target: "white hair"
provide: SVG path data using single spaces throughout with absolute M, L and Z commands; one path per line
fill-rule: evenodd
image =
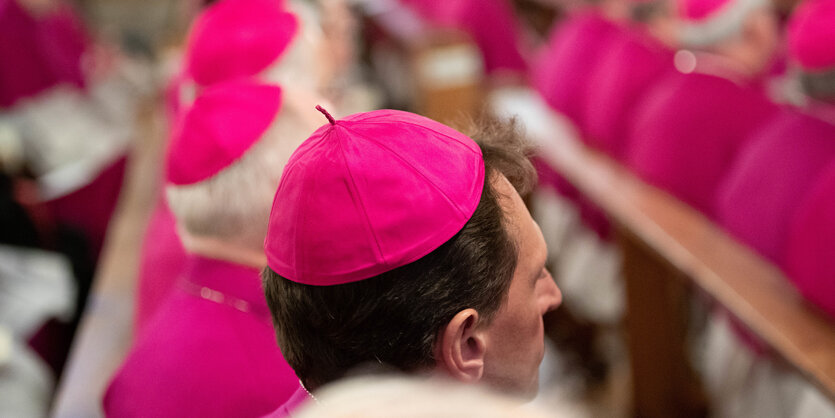
M 320 72 L 321 58 L 321 45 L 323 41 L 323 33 L 318 12 L 313 5 L 300 1 L 293 1 L 288 3 L 289 9 L 297 16 L 299 23 L 299 29 L 288 49 L 279 57 L 277 61 L 263 72 L 262 79 L 283 85 L 292 84 L 298 88 L 318 92 L 321 88 Z
M 315 393 L 316 401 L 309 401 L 292 414 L 298 418 L 385 418 L 389 417 L 410 418 L 453 418 L 468 417 L 491 418 L 541 418 L 552 416 L 529 405 L 522 405 L 522 401 L 491 393 L 481 387 L 459 383 L 437 377 L 394 375 L 390 376 L 372 375 L 341 380 L 324 387 Z
M 278 61 L 262 73 L 261 78 L 265 82 L 278 84 L 282 89 L 282 109 L 268 131 L 237 161 L 209 179 L 192 185 L 180 186 L 169 185 L 166 190 L 169 204 L 183 232 L 198 237 L 210 237 L 256 249 L 262 249 L 272 202 L 282 171 L 293 151 L 323 121 L 314 108 L 316 104 L 326 104 L 318 94 L 321 81 L 317 70 L 321 57 L 322 30 L 315 7 L 304 1 L 290 1 L 289 6 L 299 19 L 300 29 L 292 43 Z
M 208 179 L 191 185 L 167 185 L 166 190 L 169 205 L 181 229 L 192 236 L 217 238 L 223 241 L 242 245 L 251 249 L 260 249 L 263 244 L 272 203 L 283 169 L 295 148 L 313 131 L 306 118 L 299 117 L 297 107 L 287 104 L 285 98 L 285 104 L 275 120 L 258 142 L 251 147 L 240 159 Z

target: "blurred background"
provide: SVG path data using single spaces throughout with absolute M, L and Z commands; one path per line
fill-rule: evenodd
M 526 200 L 549 245 L 549 266 L 564 295 L 564 305 L 546 318 L 547 349 L 538 404 L 556 416 L 668 416 L 835 417 L 835 12 L 830 0 L 284 0 L 311 15 L 321 33 L 320 55 L 310 69 L 322 74 L 322 90 L 338 116 L 378 108 L 407 109 L 462 129 L 484 112 L 518 120 L 535 146 L 539 185 Z M 135 302 L 141 286 L 140 263 L 154 252 L 152 217 L 166 216 L 162 197 L 164 151 L 177 117 L 171 106 L 189 106 L 200 86 L 181 82 L 189 31 L 195 17 L 216 2 L 191 0 L 0 0 L 0 417 L 100 417 L 103 391 L 130 347 L 138 324 Z

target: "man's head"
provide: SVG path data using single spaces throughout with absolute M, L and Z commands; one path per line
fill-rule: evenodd
M 761 75 L 772 62 L 778 43 L 778 26 L 776 17 L 768 0 L 678 0 L 678 13 L 681 21 L 678 26 L 680 47 L 710 52 L 726 57 L 738 71 L 750 77 Z
M 284 166 L 296 147 L 315 124 L 300 108 L 308 108 L 310 104 L 275 86 L 244 80 L 220 84 L 207 88 L 183 117 L 170 147 L 168 158 L 168 182 L 166 189 L 169 206 L 174 214 L 186 248 L 200 240 L 209 240 L 229 244 L 247 251 L 260 254 L 269 216 L 272 198 Z
M 449 191 L 442 195 L 462 207 L 474 206 L 454 229 L 451 237 L 445 237 L 403 262 L 341 284 L 318 285 L 314 282 L 299 283 L 297 277 L 286 278 L 275 268 L 288 270 L 273 261 L 263 274 L 267 299 L 272 311 L 278 340 L 285 357 L 308 388 L 315 388 L 339 378 L 355 367 L 375 362 L 410 372 L 442 371 L 465 383 L 482 381 L 523 394 L 535 393 L 538 367 L 542 357 L 542 315 L 560 304 L 560 293 L 545 268 L 545 245 L 538 228 L 530 217 L 519 195 L 529 190 L 534 175 L 518 133 L 510 126 L 492 122 L 474 137 L 480 142 L 476 148 L 470 139 L 445 127 L 438 137 L 415 136 L 408 152 L 419 156 L 436 141 L 451 140 L 452 146 L 434 148 L 441 162 L 459 142 L 478 151 L 477 166 L 440 164 L 433 167 L 431 153 L 425 170 L 449 171 L 446 178 L 424 170 L 412 172 L 403 166 L 387 169 L 378 180 L 397 186 L 399 176 L 439 178 L 448 183 L 467 184 L 478 178 L 476 193 Z M 420 199 L 400 208 L 400 224 L 387 225 L 391 231 L 407 231 L 418 236 L 401 237 L 405 243 L 421 242 L 437 228 L 415 229 L 410 221 L 426 223 L 421 200 L 433 200 L 433 196 L 416 194 L 427 190 L 396 190 L 405 197 L 388 200 Z M 436 130 L 439 124 L 409 114 L 408 121 L 380 118 L 371 123 L 401 124 L 405 129 L 400 133 L 408 135 L 412 126 L 427 125 Z M 268 258 L 275 240 L 293 239 L 284 234 L 272 235 L 272 226 L 266 242 Z M 365 164 L 390 168 L 390 162 L 369 159 Z M 284 203 L 281 187 L 276 196 L 276 205 Z M 327 255 L 320 260 L 322 270 L 328 270 Z M 433 219 L 429 221 L 445 225 L 446 219 Z M 335 230 L 332 235 L 352 240 Z M 377 138 L 382 145 L 393 138 Z M 350 136 L 351 128 L 340 128 Z M 402 118 L 400 111 L 392 117 Z
M 835 42 L 835 0 L 821 0 L 819 1 L 807 1 L 796 8 L 788 25 L 788 35 L 789 53 L 792 60 L 800 70 L 800 78 L 803 91 L 806 95 L 814 99 L 830 103 L 835 103 L 835 50 L 832 46 Z
M 184 65 L 187 79 L 195 84 L 194 91 L 217 83 L 243 77 L 255 77 L 265 82 L 294 87 L 314 93 L 321 93 L 330 82 L 334 71 L 334 57 L 330 53 L 317 6 L 306 1 L 244 0 L 229 0 L 216 3 L 206 8 L 196 19 L 190 30 Z

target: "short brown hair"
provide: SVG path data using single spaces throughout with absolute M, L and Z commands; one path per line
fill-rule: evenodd
M 478 125 L 479 129 L 471 135 L 482 149 L 486 169 L 485 182 L 480 202 L 471 218 L 453 238 L 417 261 L 363 281 L 333 286 L 314 286 L 296 283 L 280 276 L 268 267 L 262 273 L 267 301 L 271 311 L 279 345 L 285 358 L 308 389 L 313 389 L 339 378 L 355 367 L 369 363 L 376 363 L 409 372 L 429 367 L 435 363 L 433 349 L 438 332 L 462 309 L 473 308 L 488 322 L 504 301 L 517 263 L 517 247 L 506 231 L 505 215 L 490 179 L 502 173 L 521 194 L 528 193 L 535 179 L 535 173 L 527 157 L 528 149 L 514 121 L 508 123 L 485 117 Z

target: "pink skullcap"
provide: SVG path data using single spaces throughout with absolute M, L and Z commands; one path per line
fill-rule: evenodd
M 381 110 L 357 114 L 335 121 L 323 110 L 330 122 L 320 128 L 296 150 L 285 169 L 273 203 L 265 246 L 269 266 L 280 275 L 295 282 L 311 285 L 335 285 L 363 280 L 411 263 L 432 252 L 460 231 L 475 211 L 482 193 L 485 171 L 481 150 L 472 139 L 444 125 L 411 113 L 392 110 Z
M 272 123 L 281 106 L 281 90 L 278 86 L 261 84 L 246 80 L 240 80 L 214 85 L 204 90 L 184 116 L 176 129 L 167 155 L 167 178 L 169 182 L 178 185 L 192 184 L 208 179 L 236 161 L 260 138 Z
M 796 8 L 789 23 L 788 34 L 789 51 L 793 58 L 804 68 L 810 70 L 824 70 L 835 66 L 835 0 L 808 0 Z
M 679 14 L 683 19 L 693 21 L 702 21 L 719 12 L 724 7 L 725 7 L 735 0 L 679 0 L 678 3 Z
M 252 76 L 264 70 L 279 57 L 292 41 L 298 29 L 298 21 L 294 15 L 283 10 L 279 0 L 223 0 L 207 8 L 196 20 L 191 30 L 186 56 L 187 70 L 197 83 L 203 86 L 243 76 Z

